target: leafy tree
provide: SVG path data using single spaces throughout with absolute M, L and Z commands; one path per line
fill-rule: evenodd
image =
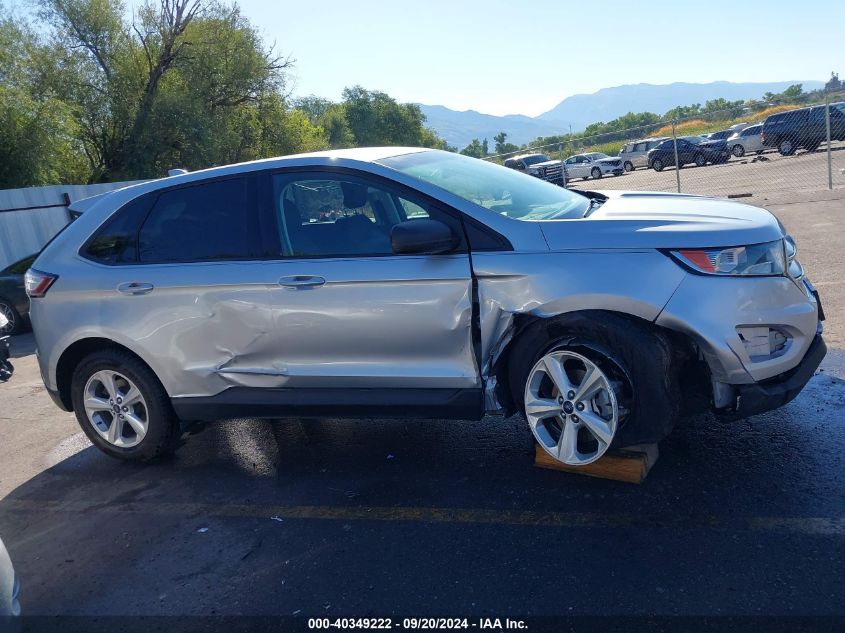
M 519 147 L 515 144 L 506 142 L 507 137 L 507 133 L 503 131 L 494 137 L 495 145 L 495 153 L 499 155 L 511 153 L 518 151 Z
M 460 151 L 460 154 L 477 158 L 482 158 L 488 156 L 488 142 L 486 137 L 482 143 L 477 139 L 475 139 L 466 147 Z

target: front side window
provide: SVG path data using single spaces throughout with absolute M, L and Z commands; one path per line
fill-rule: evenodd
M 392 255 L 390 234 L 392 228 L 399 223 L 424 219 L 434 219 L 448 224 L 458 236 L 462 234 L 460 221 L 440 210 L 421 198 L 402 193 L 388 186 L 353 176 L 315 173 L 311 174 L 294 173 L 273 175 L 273 208 L 279 219 L 278 223 L 283 257 L 331 257 Z
M 246 178 L 233 178 L 184 187 L 167 191 L 159 195 L 139 233 L 138 240 L 139 258 L 142 263 L 158 263 L 227 260 L 246 260 L 261 257 L 262 251 L 256 205 L 249 204 Z
M 538 178 L 534 178 L 485 161 L 438 150 L 430 150 L 396 156 L 380 160 L 379 163 L 442 189 L 488 210 L 514 219 L 531 220 L 582 218 L 590 205 L 589 200 L 583 196 Z M 572 157 L 565 162 L 571 165 Z

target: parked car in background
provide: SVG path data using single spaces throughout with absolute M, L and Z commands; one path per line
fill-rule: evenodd
M 730 137 L 734 132 L 734 130 L 728 129 L 702 135 L 706 140 L 724 140 Z
M 179 447 L 182 421 L 258 416 L 407 417 L 481 420 L 486 413 L 524 413 L 533 436 L 553 458 L 573 466 L 598 460 L 610 447 L 656 442 L 669 433 L 681 409 L 681 384 L 695 392 L 689 402 L 711 401 L 719 412 L 737 418 L 784 405 L 804 387 L 825 355 L 819 300 L 796 258 L 795 243 L 766 209 L 711 198 L 667 193 L 571 191 L 482 160 L 438 150 L 385 147 L 329 151 L 225 166 L 123 188 L 92 206 L 45 248 L 26 275 L 39 364 L 48 393 L 61 408 L 74 411 L 83 431 L 101 451 L 121 459 L 150 459 Z M 327 205 L 340 214 L 332 221 L 311 222 Z
M 716 164 L 726 162 L 731 157 L 725 140 L 710 141 L 699 137 L 686 137 L 677 138 L 677 151 L 678 161 L 681 167 L 687 164 L 694 164 L 702 167 L 708 163 Z M 675 166 L 675 149 L 673 139 L 667 139 L 648 152 L 648 166 L 656 171 L 662 171 L 666 166 Z
M 9 336 L 0 334 L 0 382 L 6 382 L 11 378 L 14 371 L 14 367 L 9 360 L 10 353 L 9 344 Z M 0 329 L 4 328 L 8 323 L 7 317 L 0 312 Z
M 591 152 L 568 157 L 564 162 L 567 178 L 599 179 L 606 175 L 618 176 L 623 174 L 624 170 L 621 159 L 617 157 L 615 158 L 599 152 Z
M 737 157 L 741 157 L 748 153 L 752 153 L 761 154 L 766 148 L 762 141 L 761 133 L 763 126 L 762 124 L 755 124 L 744 128 L 727 139 L 727 144 L 732 154 Z
M 12 624 L 10 628 L 15 629 L 14 623 L 10 622 L 8 618 L 17 619 L 21 612 L 19 600 L 20 584 L 11 561 L 8 553 L 1 539 L 0 540 L 0 630 L 7 631 L 2 627 Z
M 4 314 L 9 321 L 5 328 L 0 328 L 0 334 L 16 334 L 29 326 L 29 300 L 26 294 L 24 282 L 24 275 L 38 254 L 32 254 L 8 266 L 0 272 L 0 313 Z
M 647 156 L 648 151 L 657 146 L 662 141 L 667 137 L 665 137 L 643 139 L 627 143 L 621 148 L 618 156 L 622 161 L 623 167 L 625 171 L 630 172 L 640 167 L 644 168 L 648 167 Z
M 539 178 L 560 186 L 565 186 L 566 182 L 566 176 L 561 161 L 552 159 L 547 155 L 540 153 L 533 153 L 520 155 L 509 158 L 504 161 L 504 166 Z
M 796 150 L 802 148 L 809 152 L 815 151 L 826 139 L 826 125 L 825 106 L 821 105 L 792 110 L 771 115 L 764 120 L 761 136 L 765 147 L 776 148 L 780 154 L 787 156 L 794 154 Z M 831 140 L 845 140 L 845 102 L 829 104 Z

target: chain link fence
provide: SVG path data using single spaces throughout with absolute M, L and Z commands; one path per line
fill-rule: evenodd
M 758 196 L 770 192 L 845 188 L 845 91 L 826 95 L 825 102 L 813 104 L 739 107 L 590 136 L 568 135 L 553 143 L 528 147 L 519 151 L 484 158 L 543 177 L 543 169 L 559 170 L 531 154 L 541 154 L 549 160 L 563 162 L 568 187 L 578 189 L 612 189 L 678 192 L 733 197 Z

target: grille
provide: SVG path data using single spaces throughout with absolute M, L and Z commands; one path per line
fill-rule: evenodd
M 555 165 L 547 166 L 545 169 L 545 175 L 546 179 L 554 179 L 560 177 L 562 173 L 562 167 L 559 163 Z

